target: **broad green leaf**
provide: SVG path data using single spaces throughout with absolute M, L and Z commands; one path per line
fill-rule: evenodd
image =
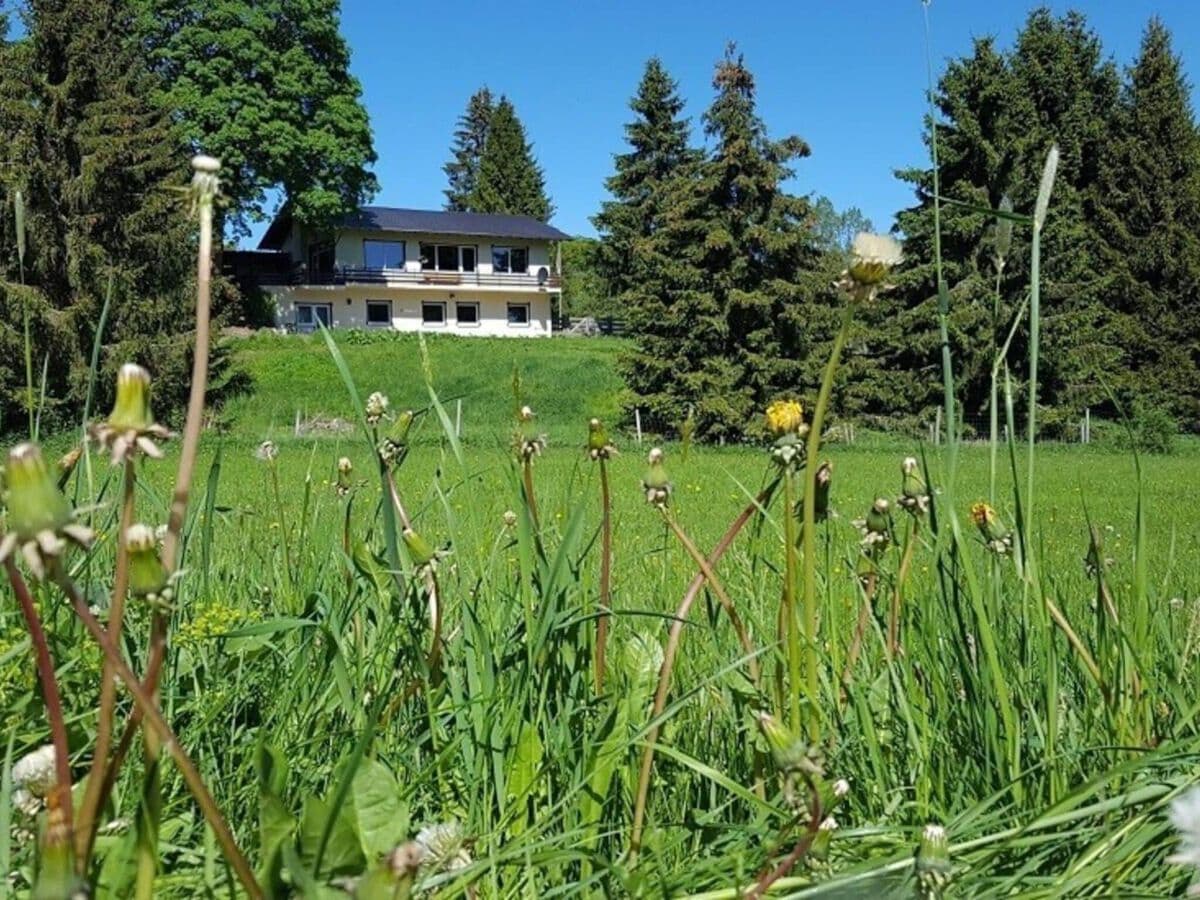
M 407 809 L 401 798 L 399 786 L 391 771 L 377 759 L 364 759 L 354 774 L 352 792 L 353 804 L 362 850 L 368 860 L 373 860 L 392 849 L 402 841 L 408 830 L 408 820 Z

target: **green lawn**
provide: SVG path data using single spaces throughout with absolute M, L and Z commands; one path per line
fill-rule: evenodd
M 715 591 L 703 591 L 688 617 L 663 716 L 650 717 L 661 647 L 695 565 L 640 489 L 647 448 L 620 431 L 612 464 L 612 626 L 606 683 L 597 694 L 593 658 L 601 560 L 599 470 L 583 453 L 589 416 L 616 419 L 615 341 L 428 341 L 435 387 L 442 398 L 465 397 L 462 460 L 433 415 L 427 415 L 394 481 L 414 529 L 445 553 L 435 568 L 442 627 L 437 675 L 429 669 L 431 584 L 402 549 L 393 580 L 376 456 L 321 338 L 269 336 L 239 347 L 257 388 L 222 411 L 226 430 L 203 439 L 163 704 L 255 861 L 282 838 L 311 873 L 328 814 L 318 798 L 342 803 L 317 880 L 329 886 L 370 867 L 379 853 L 434 822 L 459 821 L 475 863 L 441 882 L 440 896 L 462 896 L 471 883 L 482 897 L 610 895 L 731 897 L 802 838 L 804 792 L 772 756 L 755 722 L 762 711 L 787 721 L 786 654 L 776 639 L 784 563 L 783 510 L 778 498 L 739 535 L 714 571 L 744 622 L 763 674 L 757 683 Z M 1144 528 L 1137 529 L 1138 480 L 1131 456 L 1075 446 L 1038 447 L 1036 512 L 1027 532 L 1038 570 L 1024 578 L 1015 559 L 989 554 L 967 516 L 971 503 L 987 495 L 988 448 L 962 447 L 952 498 L 940 450 L 877 434 L 855 445 L 831 444 L 833 516 L 817 532 L 817 694 L 802 693 L 802 717 L 819 723 L 819 777 L 849 781 L 831 845 L 790 872 L 780 888 L 827 887 L 838 896 L 911 895 L 921 870 L 912 863 L 922 827 L 935 822 L 949 830 L 955 896 L 1166 896 L 1181 890 L 1185 876 L 1164 862 L 1173 845 L 1165 808 L 1200 770 L 1196 659 L 1200 640 L 1200 517 L 1194 497 L 1200 453 L 1142 459 Z M 765 449 L 666 446 L 674 520 L 706 553 L 774 471 Z M 855 663 L 849 663 L 863 601 L 857 519 L 876 496 L 897 497 L 903 456 L 927 453 L 939 530 L 922 518 L 906 575 L 901 553 L 912 522 L 898 511 Z M 225 874 L 196 848 L 206 847 L 192 803 L 168 766 L 163 841 L 179 850 L 160 886 L 163 897 L 221 893 Z M 339 343 L 361 396 L 382 389 L 396 409 L 428 406 L 417 341 L 407 338 L 360 344 Z M 47 592 L 71 723 L 85 737 L 93 727 L 98 659 Z M 75 575 L 102 612 L 107 602 L 117 472 L 93 456 L 70 487 L 101 500 L 92 515 L 104 539 Z M 13 612 L 6 612 L 0 684 L 18 751 L 44 740 Z M 511 454 L 513 364 L 549 441 L 532 468 L 541 532 L 526 527 L 520 472 Z M 174 450 L 139 470 L 139 516 L 161 521 L 173 478 Z M 660 723 L 639 863 L 627 857 L 641 761 L 652 724 Z M 255 761 L 263 743 L 277 748 L 289 771 L 272 789 L 273 827 L 264 829 Z M 354 421 L 349 433 L 293 438 L 295 409 Z M 1086 566 L 1089 519 L 1104 542 L 1104 583 L 1114 620 Z M 138 667 L 144 657 L 148 611 L 134 605 L 127 648 Z M 132 816 L 141 784 L 133 772 L 120 784 L 113 815 Z M 1006 453 L 995 504 L 1005 522 L 1016 521 Z M 899 586 L 901 653 L 887 653 L 885 627 Z M 351 496 L 334 491 L 338 458 L 354 462 Z M 950 507 L 964 529 L 959 553 L 950 552 Z M 279 445 L 273 466 L 254 457 L 264 437 Z M 1072 635 L 1051 619 L 1059 609 Z

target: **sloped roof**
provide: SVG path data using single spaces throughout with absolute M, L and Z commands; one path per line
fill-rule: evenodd
M 343 228 L 370 230 L 413 232 L 442 235 L 474 236 L 556 241 L 570 239 L 569 235 L 547 224 L 528 216 L 433 210 L 424 210 L 375 206 L 366 206 L 343 218 L 339 224 Z M 285 214 L 277 218 L 268 229 L 259 244 L 259 249 L 273 249 L 282 246 L 290 227 L 290 221 L 284 222 Z

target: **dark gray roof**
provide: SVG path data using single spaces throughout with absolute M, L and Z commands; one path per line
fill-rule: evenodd
M 570 235 L 528 216 L 366 206 L 347 216 L 339 223 L 342 228 L 412 232 L 440 235 L 474 236 L 553 241 L 570 239 Z M 291 228 L 290 214 L 285 211 L 273 221 L 260 241 L 258 249 L 279 249 L 283 244 Z
M 343 227 L 373 230 L 387 230 L 428 233 L 547 240 L 566 240 L 570 237 L 554 227 L 527 216 L 367 206 L 348 216 L 341 223 Z

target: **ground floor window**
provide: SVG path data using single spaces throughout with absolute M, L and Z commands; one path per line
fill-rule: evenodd
M 295 323 L 297 331 L 310 332 L 316 330 L 318 323 L 328 328 L 331 324 L 331 304 L 297 303 L 295 307 Z
M 458 302 L 456 305 L 456 317 L 459 325 L 475 325 L 479 324 L 479 303 L 475 302 Z
M 391 301 L 366 301 L 366 324 L 371 327 L 390 327 L 392 323 L 392 312 Z
M 426 325 L 444 325 L 446 320 L 446 304 L 442 302 L 431 302 L 427 301 L 422 303 L 422 322 Z
M 530 304 L 526 303 L 509 303 L 507 306 L 507 321 L 510 326 L 524 326 L 529 324 L 530 320 Z

